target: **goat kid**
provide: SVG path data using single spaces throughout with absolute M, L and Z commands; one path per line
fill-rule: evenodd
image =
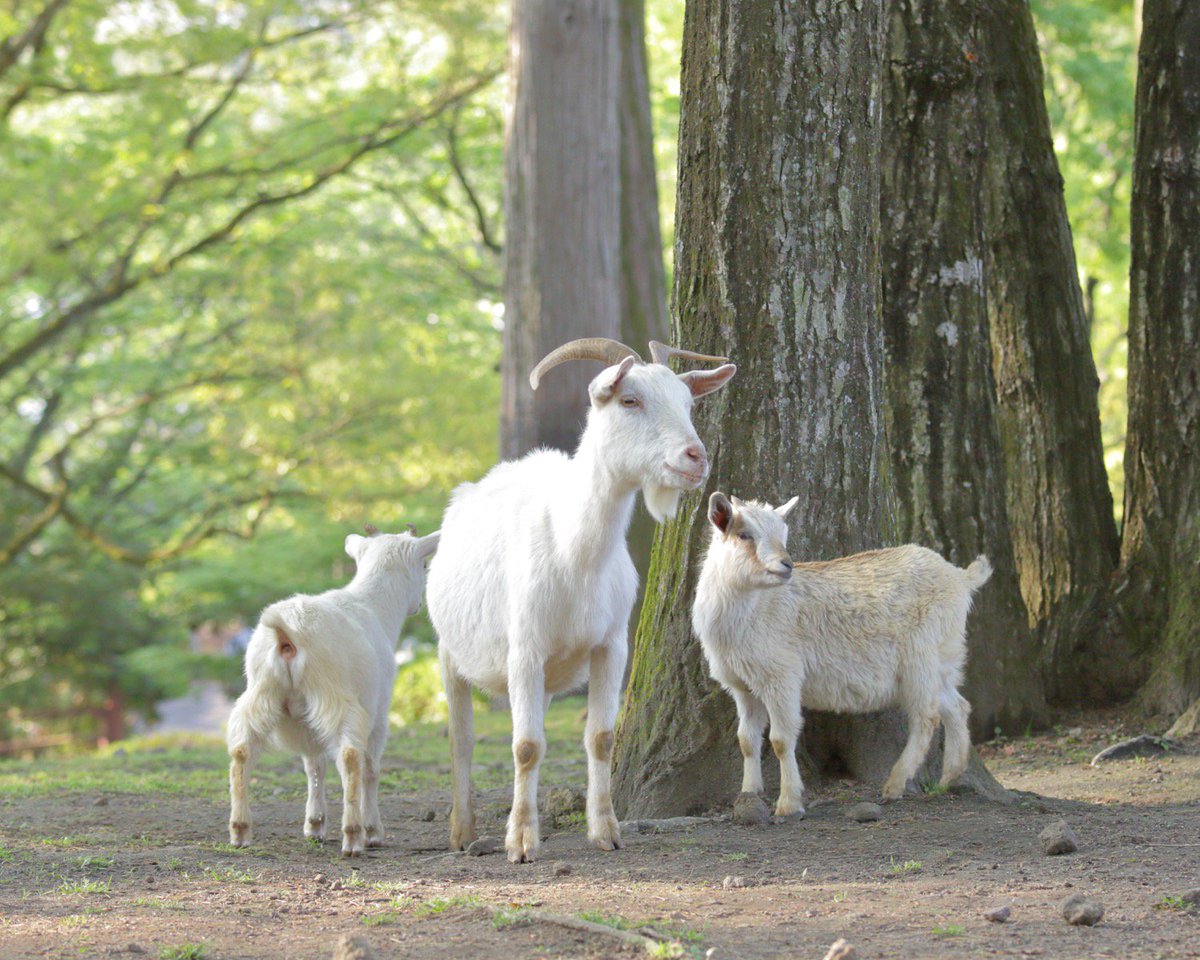
M 314 596 L 297 595 L 265 608 L 244 656 L 247 688 L 237 701 L 228 722 L 227 739 L 230 756 L 230 844 L 244 848 L 253 838 L 247 784 L 252 767 L 265 744 L 272 743 L 303 755 L 308 784 L 304 836 L 324 841 L 326 826 L 325 776 L 327 757 L 334 757 L 343 785 L 342 856 L 355 856 L 382 843 L 383 830 L 378 807 L 378 786 L 396 666 L 395 647 L 404 620 L 419 609 L 424 583 L 425 561 L 437 547 L 439 535 L 381 534 L 368 526 L 369 536 L 349 535 L 344 550 L 356 563 L 356 574 L 347 586 Z
M 769 722 L 771 745 L 781 767 L 781 792 L 775 809 L 778 815 L 803 814 L 803 785 L 794 753 L 802 724 L 802 708 L 859 714 L 899 706 L 908 717 L 909 737 L 883 788 L 884 800 L 899 798 L 926 755 L 939 720 L 946 726 L 942 784 L 949 785 L 965 770 L 969 755 L 968 703 L 959 693 L 966 653 L 965 627 L 973 593 L 988 580 L 992 568 L 984 555 L 962 570 L 929 549 L 914 545 L 870 551 L 831 561 L 793 564 L 787 552 L 787 515 L 799 498 L 778 507 L 726 497 L 718 492 L 710 497 L 711 542 L 699 578 L 692 619 L 713 676 L 734 698 L 738 714 L 738 740 L 744 761 L 742 792 L 762 792 L 761 750 L 763 730 Z
M 514 798 L 505 836 L 510 861 L 532 862 L 540 845 L 537 796 L 539 766 L 545 751 L 544 716 L 552 695 L 589 683 L 585 746 L 588 757 L 587 836 L 602 850 L 620 847 L 620 834 L 610 795 L 610 769 L 615 723 L 627 653 L 627 628 L 638 580 L 625 540 L 639 487 L 655 520 L 673 515 L 680 494 L 702 485 L 708 473 L 707 455 L 690 419 L 693 400 L 719 389 L 736 373 L 733 365 L 675 375 L 666 364 L 671 356 L 718 361 L 724 360 L 651 344 L 652 364 L 618 342 L 597 338 L 567 343 L 542 360 L 529 377 L 534 390 L 547 369 L 573 359 L 600 359 L 610 364 L 590 382 L 588 420 L 573 457 L 554 450 L 538 450 L 517 461 L 501 463 L 477 483 L 463 484 L 455 491 L 443 521 L 441 546 L 429 572 L 428 609 L 439 638 L 440 663 L 449 708 L 453 796 L 450 845 L 461 850 L 476 837 L 469 773 L 473 748 L 471 685 L 510 697 L 513 718 Z

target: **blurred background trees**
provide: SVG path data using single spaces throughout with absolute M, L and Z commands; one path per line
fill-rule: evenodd
M 186 633 L 201 622 L 248 620 L 279 594 L 328 587 L 349 573 L 341 538 L 362 524 L 435 526 L 451 487 L 480 475 L 498 457 L 505 278 L 505 108 L 522 90 L 506 72 L 511 4 L 497 0 L 247 0 L 15 0 L 0 11 L 0 526 L 0 741 L 33 729 L 103 736 L 104 718 L 150 707 L 207 668 L 187 651 Z M 1045 448 L 1081 442 L 1085 467 L 1058 465 L 1095 508 L 1101 455 L 1119 519 L 1145 501 L 1123 490 L 1130 218 L 1134 162 L 1135 17 L 1131 1 L 1033 0 L 1038 47 L 1020 79 L 1032 111 L 1041 82 L 1079 277 L 1075 287 L 1061 223 L 1005 222 L 1002 209 L 965 208 L 946 242 L 1027 244 L 1045 242 L 1043 269 L 1015 282 L 1062 301 L 1075 288 L 1067 363 L 1087 366 L 1081 343 L 1089 336 L 1098 380 L 1101 452 L 1055 414 Z M 662 290 L 671 278 L 684 4 L 679 0 L 623 0 L 606 49 L 621 62 L 612 116 L 619 216 L 608 226 L 621 334 L 638 346 L 664 319 Z M 1082 578 L 1059 566 L 1043 577 L 1018 559 L 1012 571 L 1024 604 L 1055 577 L 1092 593 L 1114 561 L 1111 529 L 1098 538 Z M 981 143 L 990 162 L 1015 158 L 993 183 L 1018 188 L 1032 160 L 998 145 L 1048 150 L 1022 142 L 1016 131 L 993 128 Z M 960 539 L 970 496 L 935 520 L 915 509 L 904 530 Z M 926 59 L 907 77 L 947 111 L 945 72 Z M 904 167 L 882 165 L 882 210 L 903 210 Z M 964 185 L 984 159 L 947 113 L 940 130 L 961 139 Z M 930 339 L 910 358 L 915 376 L 954 344 Z M 987 51 L 984 27 L 1031 50 L 1033 36 L 975 23 L 976 54 Z M 964 315 L 960 362 L 986 367 Z M 981 533 L 979 545 L 1030 535 L 1009 504 L 1009 534 Z M 1023 628 L 1046 646 L 1046 622 L 1081 622 L 1038 612 Z M 1022 633 L 1013 581 L 996 607 Z M 998 510 L 999 473 L 974 499 Z M 884 275 L 881 307 L 906 302 Z M 903 236 L 884 234 L 881 265 L 887 265 Z M 992 411 L 994 442 L 1004 449 L 1003 411 Z M 918 393 L 911 416 L 928 418 L 928 396 Z M 979 319 L 988 306 L 980 299 L 961 306 Z M 1196 512 L 1180 498 L 1172 517 Z

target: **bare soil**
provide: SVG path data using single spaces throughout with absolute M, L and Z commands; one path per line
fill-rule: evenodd
M 606 854 L 588 846 L 581 821 L 554 827 L 545 818 L 541 860 L 531 865 L 510 865 L 501 854 L 481 857 L 446 853 L 448 805 L 444 745 L 438 734 L 395 736 L 386 761 L 399 771 L 382 801 L 388 845 L 362 859 L 342 860 L 337 843 L 311 844 L 301 837 L 303 776 L 297 760 L 280 756 L 264 766 L 255 789 L 256 844 L 247 852 L 227 847 L 222 755 L 214 745 L 101 758 L 0 764 L 0 957 L 329 958 L 343 933 L 367 938 L 379 958 L 607 957 L 647 955 L 609 935 L 572 929 L 544 919 L 547 914 L 643 930 L 661 955 L 724 958 L 821 957 L 839 936 L 853 942 L 860 957 L 1042 957 L 1199 958 L 1200 916 L 1175 898 L 1200 884 L 1200 751 L 1195 743 L 1163 757 L 1088 766 L 1091 755 L 1131 731 L 1110 717 L 1073 718 L 1052 734 L 984 745 L 980 753 L 1017 802 L 1005 807 L 963 794 L 918 795 L 886 806 L 879 822 L 859 824 L 844 816 L 851 803 L 874 798 L 854 783 L 832 782 L 809 794 L 808 817 L 751 829 L 720 820 L 674 832 L 626 835 L 626 849 Z M 503 718 L 492 720 L 481 754 L 481 832 L 500 837 L 507 800 Z M 584 784 L 577 702 L 562 704 L 543 787 Z M 1099 898 L 1107 912 L 1096 927 L 1071 927 L 1061 918 L 1060 902 L 1079 891 Z M 1036 835 L 1057 818 L 1065 818 L 1080 836 L 1080 849 L 1069 856 L 1043 856 Z M 1009 904 L 1008 923 L 986 921 L 985 910 Z

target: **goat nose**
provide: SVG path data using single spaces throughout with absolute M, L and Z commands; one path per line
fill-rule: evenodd
M 786 570 L 790 572 L 793 568 L 793 561 L 789 558 L 785 557 L 780 559 L 780 563 Z
M 703 447 L 697 444 L 694 444 L 687 447 L 684 452 L 686 457 L 690 460 L 698 464 L 704 463 L 706 456 L 705 451 Z

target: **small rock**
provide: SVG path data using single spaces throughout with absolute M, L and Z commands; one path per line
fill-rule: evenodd
M 858 822 L 872 822 L 880 820 L 883 812 L 881 805 L 871 802 L 861 802 L 854 805 L 846 812 L 846 816 Z
M 840 938 L 832 944 L 823 960 L 857 960 L 858 954 L 855 947 L 843 938 Z
M 676 832 L 684 832 L 702 824 L 714 822 L 714 817 L 681 816 L 672 818 L 623 821 L 619 823 L 622 834 L 654 834 Z
M 1180 747 L 1180 742 L 1168 738 L 1148 735 L 1141 735 L 1108 747 L 1096 754 L 1091 761 L 1091 767 L 1104 762 L 1130 758 L 1163 754 Z
M 1062 901 L 1062 915 L 1069 924 L 1092 926 L 1099 922 L 1105 914 L 1104 906 L 1096 899 L 1084 894 L 1075 894 Z
M 366 938 L 347 934 L 338 941 L 333 954 L 333 960 L 375 960 L 375 954 Z
M 145 954 L 147 949 L 136 943 L 130 943 L 125 947 L 125 952 L 132 954 Z
M 96 798 L 93 802 L 93 806 L 100 807 L 107 806 L 109 803 L 109 798 L 102 796 Z
M 586 811 L 586 799 L 581 790 L 568 787 L 559 787 L 550 790 L 546 795 L 543 805 L 544 811 L 547 816 L 556 818 L 567 816 L 574 813 Z
M 319 873 L 314 876 L 313 881 L 318 884 L 324 884 L 327 882 L 327 878 L 323 873 Z
M 989 910 L 984 913 L 984 918 L 991 922 L 998 923 L 1004 923 L 1011 917 L 1011 908 L 1008 904 L 999 907 Z
M 771 817 L 771 811 L 761 797 L 754 793 L 740 793 L 734 802 L 732 818 L 735 823 L 752 826 L 764 826 L 770 823 Z
M 1039 839 L 1043 853 L 1048 856 L 1069 854 L 1078 849 L 1078 837 L 1066 821 L 1060 819 L 1049 824 L 1039 835 Z
M 1083 727 L 1079 726 L 1076 726 L 1066 729 L 1066 736 L 1078 739 L 1083 736 Z
M 555 877 L 569 876 L 572 872 L 572 867 L 567 864 L 561 864 L 555 868 Z
M 498 839 L 491 837 L 481 837 L 470 843 L 465 852 L 471 856 L 481 856 L 490 855 L 496 853 L 500 845 Z
M 342 890 L 344 886 L 341 880 L 336 879 L 331 882 L 329 887 L 331 891 L 335 891 Z
M 744 888 L 749 885 L 744 877 L 740 876 L 726 876 L 722 883 L 722 888 L 726 890 Z
M 418 814 L 417 819 L 422 822 L 433 822 L 436 818 L 436 811 L 432 809 L 427 809 Z

